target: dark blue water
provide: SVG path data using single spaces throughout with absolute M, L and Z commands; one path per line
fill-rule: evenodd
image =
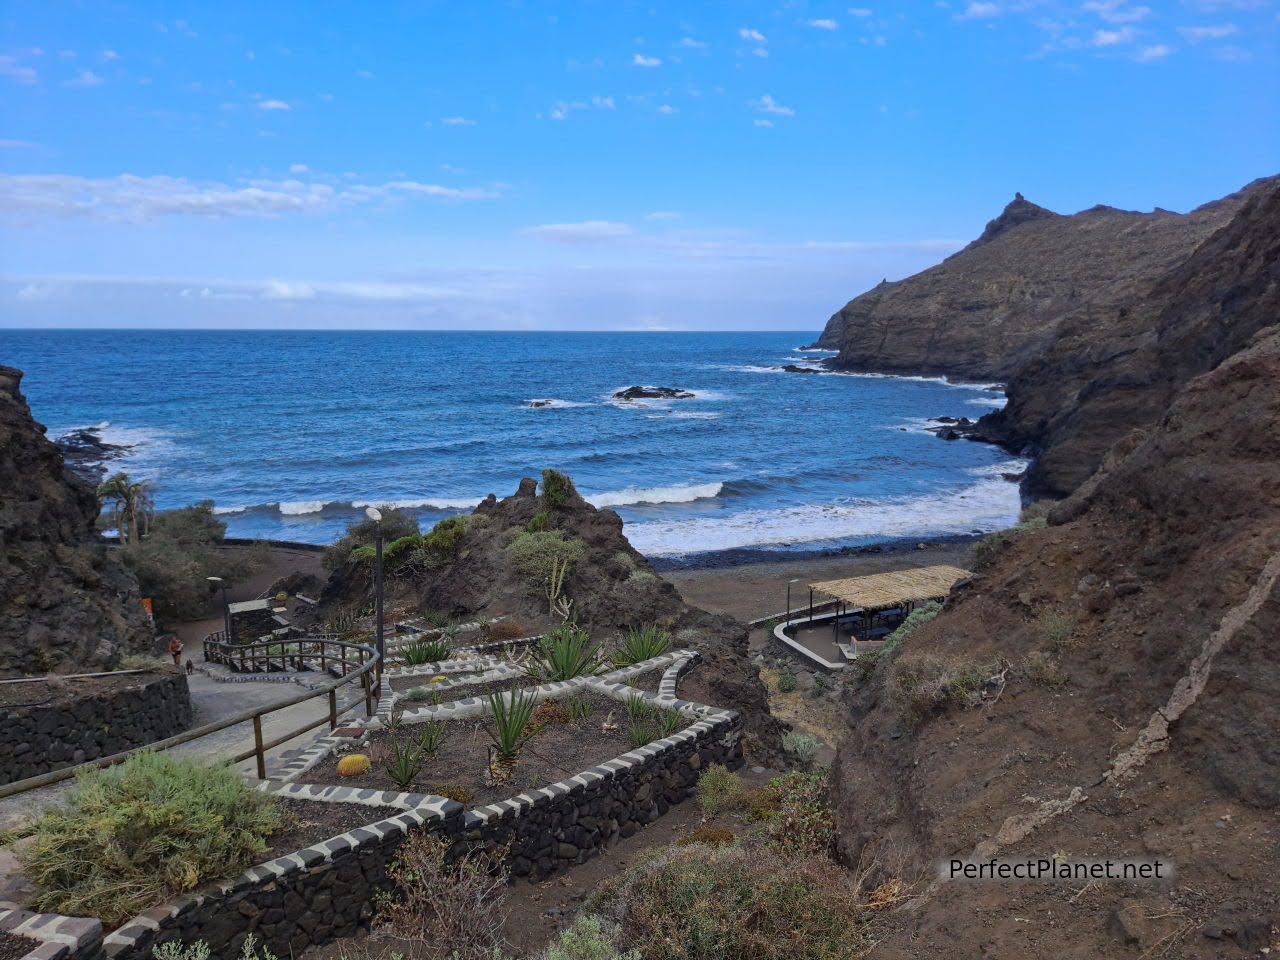
M 817 333 L 676 334 L 377 332 L 0 331 L 0 361 L 25 370 L 24 390 L 36 416 L 56 436 L 71 428 L 105 422 L 104 439 L 136 445 L 118 467 L 153 479 L 160 509 L 211 498 L 234 535 L 327 542 L 370 503 L 403 504 L 427 524 L 475 503 L 487 493 L 510 494 L 520 479 L 552 466 L 569 473 L 590 500 L 619 510 L 633 544 L 652 556 L 741 548 L 802 549 L 995 529 L 1013 522 L 1018 508 L 1018 489 L 998 474 L 1021 468 L 998 449 L 974 443 L 941 441 L 921 429 L 926 417 L 978 415 L 1003 401 L 999 393 L 927 379 L 787 374 L 775 369 L 785 362 L 808 364 L 819 354 L 794 352 Z M 610 393 L 633 383 L 692 389 L 696 399 L 628 404 L 610 401 Z M 557 401 L 546 408 L 529 407 L 538 398 Z

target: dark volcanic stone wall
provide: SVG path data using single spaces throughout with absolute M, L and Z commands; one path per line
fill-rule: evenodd
M 191 727 L 193 715 L 186 675 L 169 673 L 138 686 L 87 696 L 72 701 L 5 710 L 0 728 L 0 783 L 10 783 L 162 740 Z

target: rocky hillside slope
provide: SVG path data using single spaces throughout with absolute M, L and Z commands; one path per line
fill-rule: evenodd
M 1239 349 L 1257 330 L 1280 319 L 1280 179 L 1252 188 L 1249 200 L 1229 223 L 1203 242 L 1191 256 L 1140 293 L 1107 311 L 1096 307 L 1069 313 L 1058 325 L 1048 345 L 1015 373 L 1008 385 L 1009 405 L 982 420 L 978 434 L 1014 448 L 1030 447 L 1037 455 L 1025 483 L 1031 495 L 1062 496 L 1072 491 L 1096 469 L 1106 451 L 1132 427 L 1156 421 L 1188 379 L 1211 369 Z
M 872 873 L 915 879 L 917 898 L 883 917 L 878 957 L 1237 957 L 1275 946 L 1280 904 L 1280 594 L 1280 325 L 1255 333 L 1244 349 L 1185 385 L 1152 428 L 1130 434 L 1112 450 L 1099 472 L 1052 510 L 1047 527 L 1013 532 L 983 547 L 979 576 L 953 594 L 942 614 L 876 665 L 860 688 L 834 773 L 842 853 L 850 863 L 878 863 Z M 936 863 L 954 857 L 1052 857 L 1159 859 L 1176 864 L 1176 877 L 1160 883 L 935 882 Z
M 656 575 L 648 561 L 625 540 L 622 520 L 613 510 L 596 508 L 573 492 L 563 505 L 551 506 L 532 478 L 525 478 L 515 494 L 499 501 L 492 493 L 465 521 L 465 532 L 446 558 L 408 575 L 390 578 L 389 595 L 394 603 L 461 617 L 474 615 L 515 620 L 530 634 L 560 624 L 559 616 L 551 616 L 545 590 L 513 561 L 512 542 L 531 525 L 580 545 L 581 554 L 564 579 L 562 595 L 573 600 L 572 618 L 608 647 L 630 628 L 656 623 L 673 633 L 675 645 L 700 650 L 705 661 L 681 683 L 682 697 L 741 710 L 758 758 L 775 755 L 782 726 L 769 714 L 766 691 L 748 657 L 746 626 L 731 618 L 712 614 L 687 605 L 672 585 Z M 372 594 L 368 565 L 356 559 L 332 573 L 320 599 L 324 608 L 367 604 Z
M 1244 205 L 1250 188 L 1182 215 L 1162 210 L 1142 214 L 1100 206 L 1071 215 L 1060 215 L 1029 202 L 1019 194 L 973 243 L 938 265 L 902 281 L 884 282 L 853 300 L 829 319 L 818 345 L 841 351 L 832 364 L 841 369 L 876 372 L 947 375 L 960 379 L 1006 380 L 1046 344 L 1063 318 L 1071 314 L 1111 313 L 1187 258 L 1200 243 L 1221 227 Z
M 98 509 L 93 490 L 65 470 L 60 452 L 45 436 L 45 428 L 35 422 L 20 389 L 21 371 L 0 365 L 0 675 L 94 670 L 113 666 L 123 652 L 147 649 L 151 637 L 134 578 L 100 541 L 94 527 Z

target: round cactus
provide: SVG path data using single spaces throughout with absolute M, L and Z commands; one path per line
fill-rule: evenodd
M 353 753 L 341 758 L 337 765 L 337 773 L 343 777 L 353 777 L 367 773 L 371 767 L 369 757 L 363 754 Z

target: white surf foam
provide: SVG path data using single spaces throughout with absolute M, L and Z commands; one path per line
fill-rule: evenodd
M 595 405 L 590 403 L 552 398 L 531 398 L 523 402 L 522 409 L 563 409 L 585 407 Z
M 372 506 L 384 508 L 403 509 L 435 509 L 439 510 L 460 509 L 471 509 L 478 505 L 483 498 L 477 497 L 469 498 L 430 498 L 378 501 L 352 501 L 352 506 L 357 509 L 363 509 Z
M 597 507 L 608 507 L 643 504 L 687 503 L 702 499 L 713 498 L 719 495 L 723 487 L 721 481 L 702 484 L 678 485 L 648 488 L 629 488 L 617 491 L 609 491 L 583 496 L 587 501 Z
M 311 500 L 308 501 L 278 502 L 277 507 L 281 515 L 292 516 L 304 515 L 321 512 L 328 502 L 323 500 Z
M 1002 408 L 1006 405 L 1007 401 L 1006 397 L 994 394 L 989 394 L 988 396 L 970 399 L 966 401 L 968 404 L 998 409 Z
M 648 555 L 671 555 L 749 547 L 778 547 L 832 540 L 870 537 L 899 538 L 987 532 L 1008 527 L 1016 522 L 1021 507 L 1018 486 L 998 479 L 986 478 L 959 490 L 935 495 L 861 500 L 763 510 L 749 510 L 730 515 L 632 523 L 626 526 L 625 534 L 636 549 Z
M 1004 474 L 1016 474 L 1025 471 L 1031 463 L 1024 459 L 1012 459 L 989 465 L 969 468 L 965 472 L 973 476 L 999 477 Z
M 216 515 L 225 515 L 242 513 L 252 509 L 247 505 L 233 505 L 235 506 L 214 507 L 213 512 Z

